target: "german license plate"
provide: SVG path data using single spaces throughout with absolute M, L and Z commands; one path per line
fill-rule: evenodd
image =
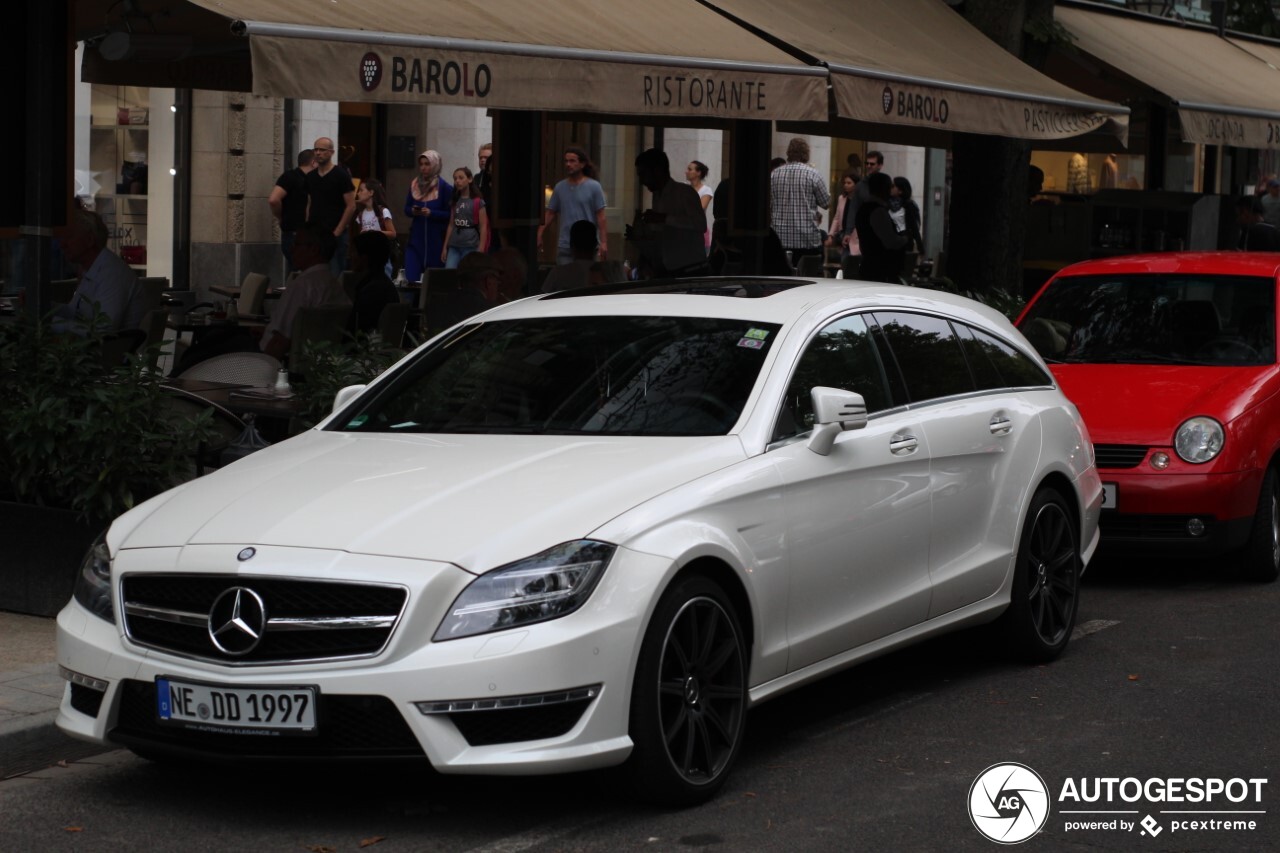
M 1117 484 L 1113 483 L 1103 483 L 1103 496 L 1102 509 L 1113 509 L 1117 508 Z
M 316 716 L 317 688 L 312 686 L 242 688 L 205 684 L 160 677 L 156 680 L 157 716 L 160 723 L 184 728 L 246 735 L 315 735 L 317 730 Z

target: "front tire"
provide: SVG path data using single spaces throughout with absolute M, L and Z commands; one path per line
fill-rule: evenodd
M 1065 499 L 1055 489 L 1043 488 L 1035 494 L 1023 526 L 1015 564 L 1010 606 L 1002 618 L 1005 638 L 1016 655 L 1030 662 L 1039 663 L 1051 661 L 1060 655 L 1069 642 L 1077 614 L 1079 586 L 1082 562 L 1077 529 Z
M 709 800 L 722 787 L 743 741 L 747 699 L 747 659 L 744 640 L 735 609 L 720 587 L 704 577 L 690 577 L 677 583 L 663 595 L 644 636 L 632 691 L 629 733 L 635 745 L 630 759 L 635 792 L 646 801 L 669 806 L 692 806 Z
M 1269 466 L 1262 484 L 1249 541 L 1242 555 L 1241 572 L 1246 579 L 1261 582 L 1274 582 L 1280 574 L 1280 482 L 1274 466 Z

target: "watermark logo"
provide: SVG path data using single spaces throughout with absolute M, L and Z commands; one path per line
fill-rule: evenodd
M 987 768 L 975 779 L 969 793 L 969 814 L 976 829 L 987 838 L 1000 844 L 1016 844 L 1031 838 L 1043 828 L 1049 816 L 1050 802 L 1047 786 L 1040 774 L 1025 765 L 1014 763 L 1000 763 Z
M 1140 823 L 1144 830 L 1139 833 L 1144 836 L 1149 835 L 1153 838 L 1163 831 L 1163 828 L 1153 816 L 1147 814 Z
M 383 74 L 383 65 L 381 57 L 373 52 L 367 52 L 362 58 L 360 64 L 360 81 L 364 92 L 372 92 L 380 85 Z

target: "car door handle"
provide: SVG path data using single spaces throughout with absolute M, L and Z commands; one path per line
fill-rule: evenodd
M 890 442 L 890 450 L 893 455 L 907 455 L 915 452 L 918 447 L 918 440 L 914 435 L 900 433 L 894 436 Z
M 992 418 L 989 424 L 991 434 L 996 435 L 1007 435 L 1011 433 L 1013 426 L 1012 420 L 1004 416 L 998 415 Z

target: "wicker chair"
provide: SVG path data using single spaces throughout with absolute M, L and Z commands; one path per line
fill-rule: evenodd
M 267 387 L 274 384 L 281 364 L 277 359 L 265 353 L 255 352 L 233 352 L 211 357 L 198 363 L 189 368 L 180 375 L 181 379 L 198 379 L 221 382 L 245 383 L 254 387 Z

